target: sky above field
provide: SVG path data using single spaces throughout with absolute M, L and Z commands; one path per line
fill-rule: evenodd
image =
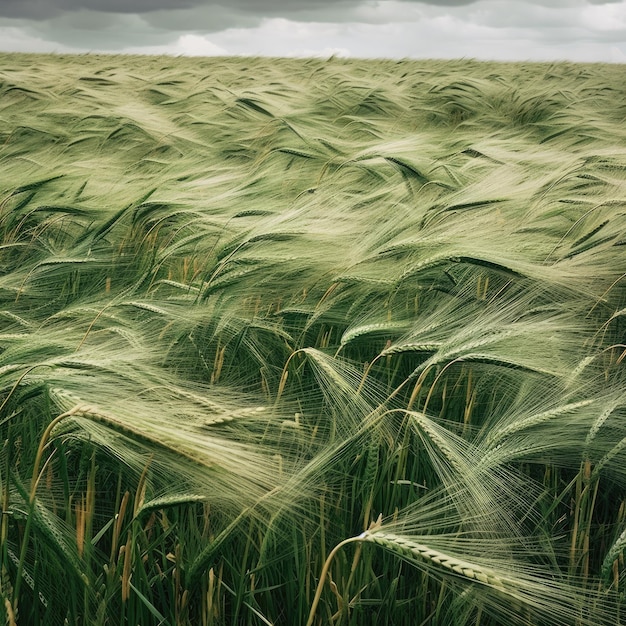
M 626 62 L 626 0 L 224 0 L 217 2 L 210 0 L 0 0 L 0 50 L 44 52 L 108 52 L 186 55 L 238 55 L 325 56 L 409 58 L 469 58 L 511 60 L 556 60 Z

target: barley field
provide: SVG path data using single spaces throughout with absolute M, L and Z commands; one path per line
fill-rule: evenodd
M 0 594 L 6 625 L 342 626 L 605 626 L 625 623 L 626 465 L 626 89 L 623 65 L 314 59 L 129 57 L 0 54 Z

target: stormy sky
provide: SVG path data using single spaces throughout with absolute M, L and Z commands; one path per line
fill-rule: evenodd
M 467 58 L 513 60 L 556 60 L 626 62 L 626 0 L 209 0 L 0 0 L 0 51 L 162 53 L 177 55 L 236 55 L 331 56 L 406 58 Z

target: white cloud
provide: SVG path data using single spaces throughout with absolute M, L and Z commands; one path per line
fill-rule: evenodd
M 192 34 L 187 34 L 180 37 L 174 46 L 176 49 L 180 50 L 180 54 L 187 56 L 203 56 L 226 55 L 229 53 L 224 49 L 216 45 L 203 36 Z
M 162 55 L 185 56 L 226 56 L 230 54 L 227 50 L 211 42 L 207 37 L 194 34 L 185 34 L 178 37 L 173 43 L 155 46 L 137 46 L 125 47 L 120 52 L 124 54 L 141 54 Z
M 588 6 L 583 9 L 581 13 L 581 20 L 591 28 L 598 31 L 623 31 L 626 35 L 626 3 L 610 4 Z
M 253 55 L 286 56 L 303 56 L 306 52 L 311 53 L 315 52 L 314 56 L 323 56 L 325 51 L 341 50 L 343 54 L 348 56 L 352 54 L 349 35 L 350 24 L 340 24 L 290 21 L 284 18 L 266 18 L 256 28 L 231 28 L 211 35 L 211 40 L 219 46 L 229 50 L 234 54 Z

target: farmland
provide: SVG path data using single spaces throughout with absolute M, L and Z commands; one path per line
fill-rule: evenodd
M 0 498 L 0 591 L 7 624 L 337 625 L 534 626 L 620 624 L 626 573 L 626 112 L 624 66 L 595 64 L 230 58 L 28 55 L 0 54 Z

